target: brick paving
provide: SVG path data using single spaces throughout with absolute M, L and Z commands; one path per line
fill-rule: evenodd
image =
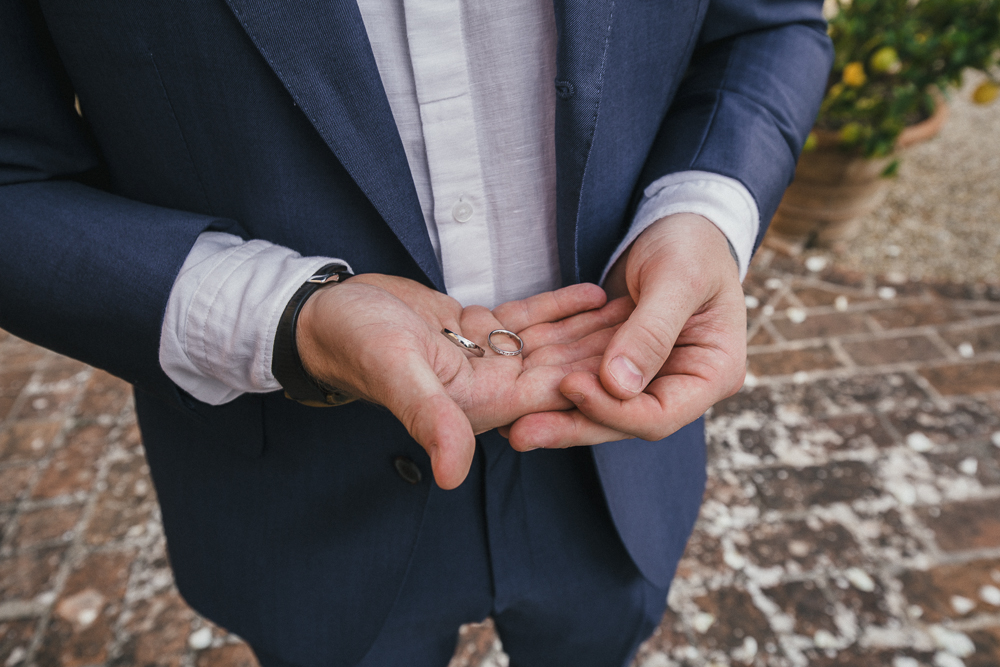
M 746 283 L 750 374 L 742 392 L 715 407 L 709 418 L 710 482 L 700 521 L 679 568 L 664 621 L 636 658 L 636 667 L 855 665 L 995 667 L 1000 664 L 1000 288 L 978 285 L 892 284 L 763 251 Z M 0 332 L 0 667 L 35 666 L 161 665 L 175 667 L 256 666 L 246 645 L 191 612 L 175 591 L 166 558 L 158 508 L 144 458 L 127 385 L 105 374 Z M 508 662 L 489 623 L 463 627 L 452 667 L 503 667 Z

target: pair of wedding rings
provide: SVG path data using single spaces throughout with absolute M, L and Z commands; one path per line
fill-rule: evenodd
M 487 338 L 487 342 L 490 348 L 495 352 L 503 356 L 516 356 L 521 354 L 524 344 L 522 339 L 516 333 L 503 329 L 496 329 L 491 332 Z M 477 344 L 469 339 L 448 329 L 442 329 L 442 333 L 457 346 L 480 357 L 485 356 L 485 350 Z M 506 350 L 497 346 L 493 340 L 493 336 L 504 336 L 516 342 L 517 346 L 517 350 Z

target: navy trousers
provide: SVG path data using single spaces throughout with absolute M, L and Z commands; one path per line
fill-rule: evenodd
M 603 497 L 590 452 L 585 448 L 516 453 L 505 440 L 493 432 L 480 436 L 469 477 L 459 488 L 448 492 L 433 486 L 425 519 L 404 583 L 388 619 L 358 667 L 446 667 L 455 650 L 458 625 L 492 617 L 513 667 L 615 667 L 627 665 L 640 644 L 657 626 L 665 609 L 667 591 L 653 586 L 640 575 L 617 535 Z M 263 667 L 295 667 L 280 657 L 257 652 Z

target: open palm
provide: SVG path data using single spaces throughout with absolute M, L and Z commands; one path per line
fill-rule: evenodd
M 573 406 L 559 390 L 559 382 L 572 371 L 596 371 L 602 354 L 617 325 L 629 314 L 624 300 L 605 305 L 604 291 L 593 285 L 578 285 L 499 306 L 493 311 L 477 306 L 463 307 L 455 300 L 410 280 L 377 274 L 362 274 L 341 285 L 318 291 L 304 306 L 299 322 L 298 345 L 305 369 L 317 378 L 388 408 L 430 455 L 437 483 L 446 489 L 456 486 L 465 478 L 474 452 L 474 434 L 516 421 L 521 416 L 535 412 L 567 409 Z M 517 332 L 525 343 L 521 356 L 501 356 L 489 350 L 486 341 L 490 331 L 501 328 Z M 446 327 L 488 348 L 484 357 L 472 357 L 440 333 Z

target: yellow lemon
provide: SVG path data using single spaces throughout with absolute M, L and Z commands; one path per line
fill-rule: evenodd
M 855 88 L 864 85 L 867 79 L 862 62 L 851 62 L 846 65 L 843 71 L 842 80 L 844 84 Z
M 994 101 L 1000 94 L 1000 85 L 992 81 L 986 81 L 977 86 L 972 97 L 973 101 L 978 104 L 988 104 Z
M 812 151 L 816 149 L 818 145 L 818 140 L 817 136 L 815 132 L 810 132 L 805 141 L 803 147 L 802 151 Z
M 839 133 L 840 142 L 846 145 L 852 145 L 858 142 L 862 137 L 863 129 L 861 124 L 857 122 L 851 122 L 842 127 Z
M 901 68 L 901 63 L 897 51 L 892 47 L 886 46 L 877 50 L 869 60 L 869 64 L 872 70 L 876 72 L 887 73 L 897 73 Z

